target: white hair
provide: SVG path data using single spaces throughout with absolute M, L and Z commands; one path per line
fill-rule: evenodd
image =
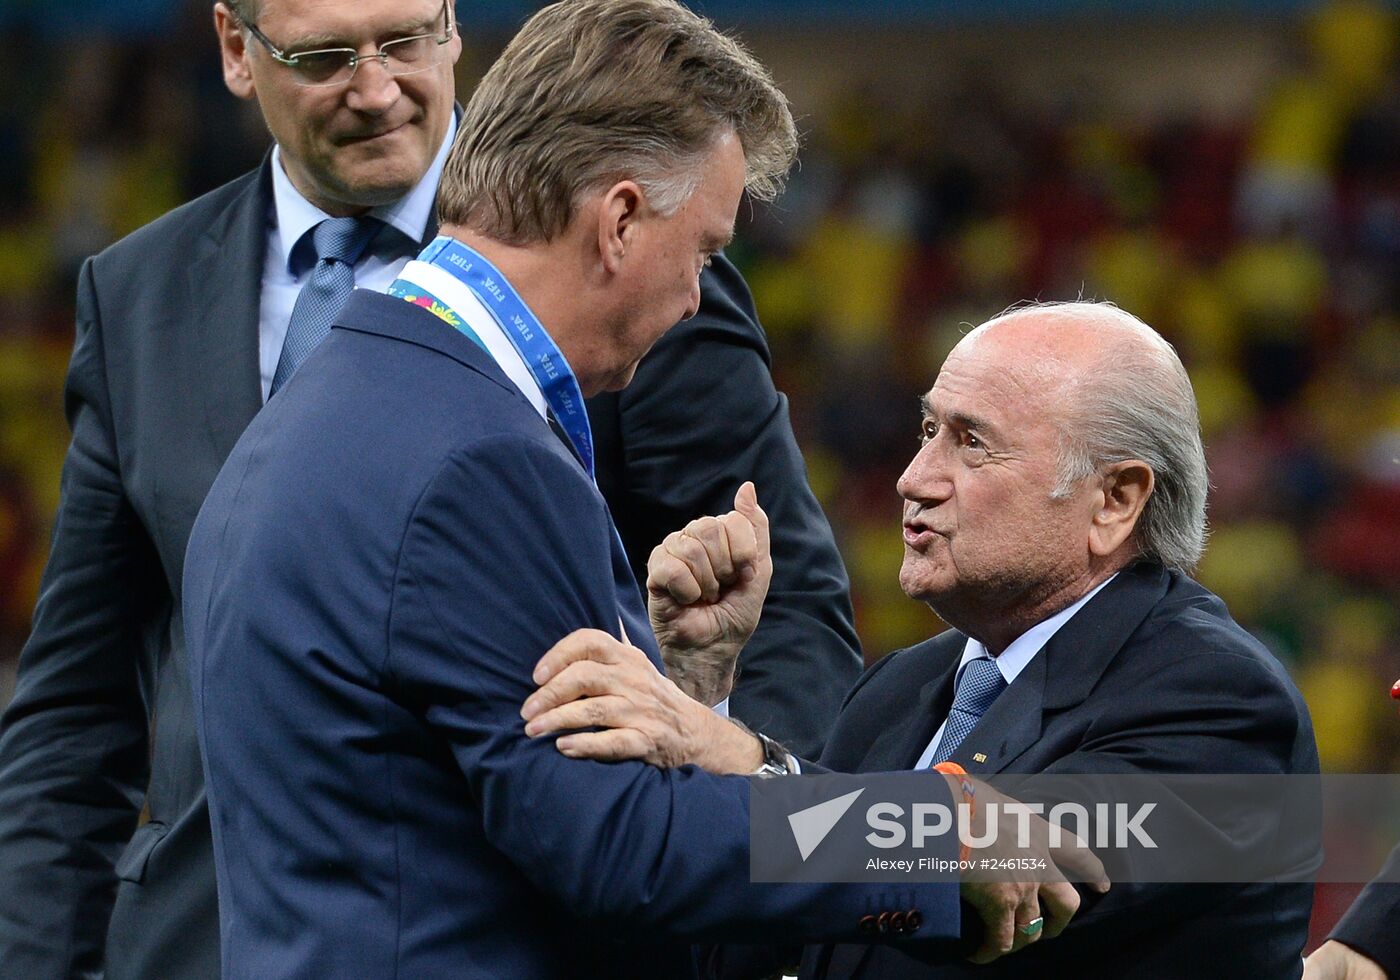
M 1184 572 L 1194 567 L 1203 553 L 1207 535 L 1206 503 L 1209 481 L 1196 401 L 1190 379 L 1174 348 L 1145 322 L 1109 302 L 1030 303 L 1006 312 L 989 323 L 1031 312 L 1061 317 L 1081 325 L 1088 321 L 1130 331 L 1137 341 L 1110 345 L 1111 358 L 1087 371 L 1068 390 L 1072 392 L 1059 419 L 1062 441 L 1055 498 L 1069 497 L 1076 485 L 1108 464 L 1134 459 L 1146 462 L 1154 474 L 1154 485 L 1135 531 L 1140 556 Z

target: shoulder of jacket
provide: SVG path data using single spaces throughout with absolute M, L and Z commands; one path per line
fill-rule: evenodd
M 896 690 L 918 690 L 946 666 L 950 657 L 956 656 L 961 649 L 964 638 L 954 630 L 948 629 L 918 644 L 896 650 L 882 657 L 868 668 L 846 696 L 845 703 L 849 703 L 859 695 L 879 691 L 892 687 Z
M 149 262 L 153 255 L 187 254 L 197 240 L 207 232 L 215 220 L 230 207 L 236 205 L 248 195 L 258 195 L 263 168 L 259 167 L 176 208 L 130 233 L 93 257 L 94 266 L 113 266 L 124 269 L 133 263 Z

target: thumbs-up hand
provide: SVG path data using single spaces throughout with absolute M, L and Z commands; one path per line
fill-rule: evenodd
M 729 694 L 738 654 L 757 626 L 772 576 L 768 517 L 758 504 L 754 484 L 746 481 L 736 492 L 734 510 L 722 516 L 698 518 L 665 539 L 649 557 L 647 587 L 650 619 L 661 648 L 669 677 L 692 697 L 713 706 Z

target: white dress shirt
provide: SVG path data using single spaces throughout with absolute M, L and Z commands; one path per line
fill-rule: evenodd
M 259 360 L 263 401 L 267 400 L 297 296 L 312 274 L 315 263 L 310 247 L 296 248 L 320 222 L 331 217 L 309 202 L 293 185 L 283 167 L 279 147 L 274 147 L 272 158 L 273 211 L 270 215 L 260 298 Z M 442 145 L 426 173 L 409 193 L 391 204 L 375 207 L 366 213 L 390 226 L 379 233 L 355 266 L 356 286 L 383 291 L 387 288 L 413 256 L 424 247 L 441 173 L 458 127 L 453 115 Z M 405 237 L 412 244 L 405 248 Z
M 491 357 L 542 417 L 546 419 L 547 403 L 542 390 L 514 345 L 494 316 L 482 303 L 475 292 L 453 274 L 432 264 L 415 259 L 404 266 L 397 276 L 426 290 L 450 307 L 482 341 Z M 443 329 L 454 329 L 444 321 Z
M 992 657 L 981 641 L 968 637 L 955 678 L 955 691 L 968 664 L 975 659 L 985 658 L 994 660 L 1008 687 L 1058 631 L 1062 627 L 1103 588 L 1116 577 L 1115 573 L 1070 606 L 1030 628 L 1015 640 L 997 657 Z M 915 765 L 914 769 L 925 769 L 930 766 L 947 722 L 945 718 Z

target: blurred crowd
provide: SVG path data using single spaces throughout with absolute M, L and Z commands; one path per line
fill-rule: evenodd
M 0 706 L 8 701 L 16 658 L 28 630 L 58 499 L 60 472 L 69 435 L 63 413 L 62 382 L 73 339 L 74 292 L 78 268 L 87 256 L 194 196 L 252 168 L 264 154 L 268 139 L 255 109 L 236 102 L 224 91 L 207 7 L 193 4 L 174 34 L 154 39 L 88 33 L 39 37 L 24 33 L 0 34 L 9 51 L 25 51 L 26 57 L 0 59 L 0 358 Z
M 1297 60 L 1244 115 L 1223 121 L 1203 112 L 1146 122 L 1115 116 L 1090 92 L 1068 89 L 1047 113 L 1003 96 L 983 77 L 927 105 L 878 87 L 855 93 L 815 115 L 800 171 L 776 208 L 758 213 L 733 250 L 753 287 L 773 348 L 779 386 L 789 394 L 814 486 L 835 525 L 853 582 L 858 625 L 869 660 L 940 628 L 932 613 L 902 596 L 896 581 L 901 552 L 894 484 L 916 447 L 919 396 L 960 334 L 1018 300 L 1103 299 L 1141 316 L 1177 345 L 1197 389 L 1212 480 L 1210 544 L 1197 575 L 1289 666 L 1313 712 L 1323 767 L 1332 772 L 1400 772 L 1400 729 L 1383 691 L 1400 672 L 1400 66 L 1396 17 L 1364 4 L 1327 5 L 1300 21 Z M 1314 920 L 1319 939 L 1355 893 L 1347 886 L 1322 886 Z M 1363 852 L 1378 866 L 1394 838 L 1328 840 L 1329 849 Z
M 870 659 L 940 628 L 930 612 L 902 597 L 896 581 L 901 550 L 895 480 L 916 447 L 918 402 L 959 333 L 1021 299 L 1108 299 L 1141 316 L 1177 345 L 1197 387 L 1212 474 L 1211 542 L 1199 576 L 1290 666 L 1314 712 L 1324 767 L 1336 772 L 1400 770 L 1400 728 L 1389 714 L 1382 689 L 1400 673 L 1400 30 L 1390 12 L 1347 0 L 1298 19 L 1299 56 L 1246 115 L 1228 120 L 1189 114 L 1148 123 L 1104 110 L 1090 92 L 1067 91 L 1050 112 L 1019 106 L 982 77 L 934 103 L 872 86 L 804 111 L 808 136 L 801 169 L 776 207 L 753 211 L 731 252 L 753 286 L 815 487 L 835 525 L 853 579 L 859 628 Z M 72 339 L 73 284 L 82 259 L 156 216 L 257 164 L 267 144 L 257 113 L 224 93 L 205 8 L 200 4 L 174 32 L 159 39 L 5 37 L 26 59 L 0 59 L 0 417 L 0 706 L 5 702 L 38 588 L 66 443 L 61 382 Z M 492 55 L 468 48 L 464 79 Z
M 1290 667 L 1314 712 L 1324 767 L 1341 772 L 1395 771 L 1400 765 L 1400 733 L 1383 691 L 1400 671 L 1400 209 L 1400 70 L 1395 16 L 1361 3 L 1323 7 L 1298 22 L 1299 56 L 1245 117 L 1223 122 L 1200 114 L 1152 122 L 1111 117 L 1090 93 L 1068 91 L 1049 113 L 1010 103 L 984 78 L 931 105 L 885 89 L 857 92 L 814 117 L 800 172 L 776 208 L 758 214 L 733 251 L 752 284 L 773 348 L 779 385 L 790 395 L 813 482 L 838 531 L 854 584 L 860 631 L 870 658 L 927 636 L 938 623 L 899 592 L 896 479 L 916 447 L 918 403 L 959 334 L 1018 300 L 1108 299 L 1145 319 L 1177 345 L 1197 388 L 1212 477 L 1211 540 L 1198 576 Z

